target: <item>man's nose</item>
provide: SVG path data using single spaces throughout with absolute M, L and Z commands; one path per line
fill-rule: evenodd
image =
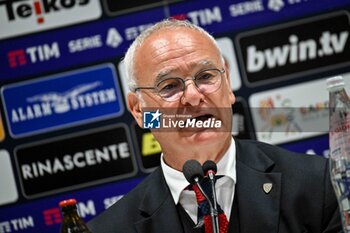
M 204 99 L 204 95 L 200 92 L 194 82 L 194 80 L 186 80 L 185 85 L 183 96 L 181 98 L 181 102 L 183 105 L 187 105 L 196 106 L 200 104 L 203 100 Z M 190 82 L 187 82 L 188 81 Z

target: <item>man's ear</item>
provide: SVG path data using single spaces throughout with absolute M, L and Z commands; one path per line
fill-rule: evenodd
M 141 128 L 143 127 L 142 120 L 142 115 L 141 102 L 136 94 L 132 92 L 129 92 L 127 98 L 128 106 L 129 110 L 133 116 L 137 123 Z
M 224 62 L 225 71 L 226 79 L 227 84 L 228 82 L 228 87 L 231 88 L 231 84 L 229 83 L 231 83 L 230 76 L 230 70 L 229 65 L 226 59 L 223 58 Z
M 235 96 L 232 90 L 231 89 L 231 85 L 230 72 L 229 65 L 226 59 L 224 59 L 225 73 L 226 78 L 225 82 L 226 81 L 229 94 L 230 101 L 232 105 L 236 102 Z

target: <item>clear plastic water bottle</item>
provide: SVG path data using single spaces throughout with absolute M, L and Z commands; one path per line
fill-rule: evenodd
M 329 131 L 330 153 L 330 171 L 332 182 L 338 201 L 339 207 L 341 214 L 344 232 L 350 233 L 350 100 L 345 90 L 345 84 L 343 79 L 340 75 L 332 78 L 327 79 L 327 88 L 329 92 L 329 106 L 330 112 Z

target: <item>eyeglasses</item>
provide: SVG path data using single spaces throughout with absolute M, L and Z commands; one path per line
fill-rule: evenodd
M 219 89 L 221 85 L 221 81 L 222 77 L 220 76 L 226 71 L 223 69 L 219 69 L 214 68 L 202 70 L 196 74 L 193 78 L 183 79 L 176 77 L 172 78 L 168 78 L 161 81 L 153 87 L 135 87 L 133 92 L 143 89 L 153 89 L 163 100 L 171 102 L 179 100 L 183 95 L 186 87 L 185 82 L 189 80 L 193 81 L 199 92 L 205 94 L 214 92 Z

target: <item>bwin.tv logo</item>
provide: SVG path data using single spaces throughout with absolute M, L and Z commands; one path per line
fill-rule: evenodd
M 159 108 L 156 112 L 143 112 L 143 128 L 148 129 L 159 129 L 161 126 L 161 114 L 163 114 L 159 112 Z

